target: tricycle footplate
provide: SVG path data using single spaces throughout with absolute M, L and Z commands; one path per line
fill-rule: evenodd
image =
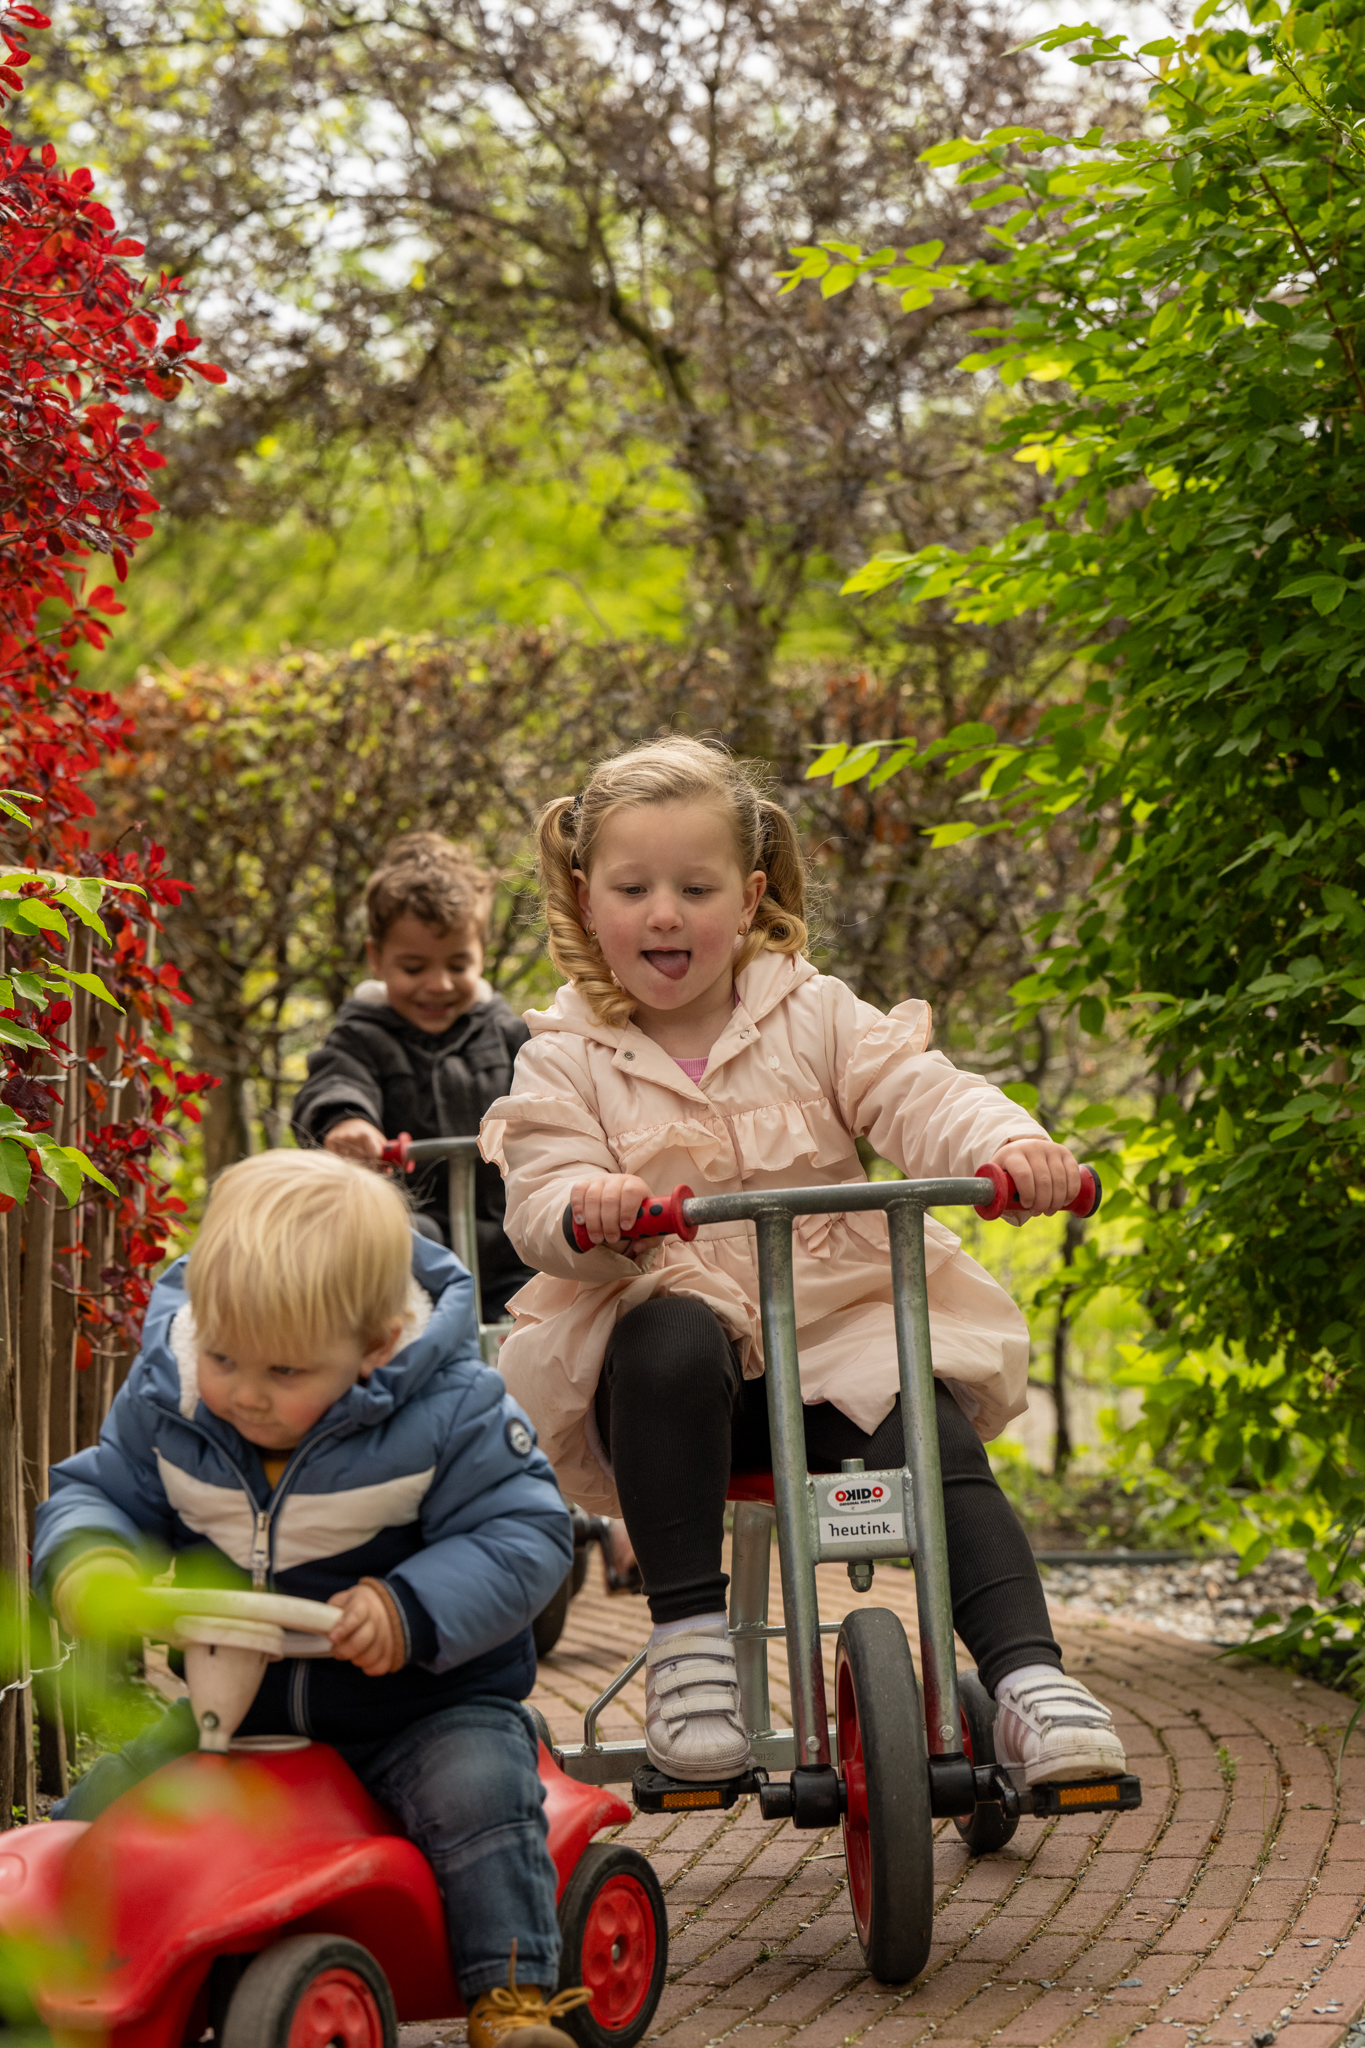
M 768 1779 L 765 1771 L 754 1767 L 733 1778 L 700 1783 L 677 1779 L 650 1766 L 639 1766 L 632 1776 L 633 1799 L 638 1811 L 650 1813 L 729 1809 L 742 1796 L 755 1794 Z

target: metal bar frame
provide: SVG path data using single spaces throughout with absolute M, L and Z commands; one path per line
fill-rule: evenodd
M 411 1142 L 407 1157 L 417 1166 L 444 1159 L 447 1163 L 451 1249 L 469 1271 L 473 1281 L 476 1318 L 479 1326 L 481 1347 L 486 1363 L 495 1364 L 500 1341 L 511 1323 L 487 1324 L 484 1319 L 479 1271 L 475 1195 L 475 1172 L 479 1154 L 478 1136 L 453 1136 Z
M 819 1638 L 841 1624 L 819 1622 L 815 1575 L 818 1548 L 810 1508 L 793 1291 L 792 1223 L 797 1215 L 877 1210 L 888 1213 L 895 1331 L 906 1455 L 906 1499 L 912 1513 L 915 1569 L 927 1742 L 931 1756 L 960 1755 L 961 1733 L 929 1325 L 923 1220 L 929 1207 L 986 1206 L 996 1193 L 988 1180 L 948 1178 L 771 1190 L 689 1198 L 684 1207 L 687 1220 L 698 1225 L 750 1220 L 756 1235 L 775 1504 L 736 1503 L 733 1529 L 731 1623 L 737 1651 L 743 1711 L 757 1763 L 768 1769 L 830 1764 L 832 1752 Z M 598 1744 L 596 1719 L 644 1662 L 643 1650 L 588 1710 L 584 1745 L 557 1752 L 567 1774 L 593 1783 L 625 1780 L 646 1760 L 642 1743 Z M 791 1740 L 770 1730 L 766 1643 L 784 1635 L 787 1642 L 793 1716 Z M 767 1626 L 768 1545 L 776 1524 L 786 1626 Z

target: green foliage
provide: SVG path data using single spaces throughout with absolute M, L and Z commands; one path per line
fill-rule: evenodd
M 911 602 L 944 601 L 982 625 L 1044 611 L 1089 670 L 1083 698 L 1045 712 L 1024 742 L 963 748 L 964 806 L 987 798 L 1037 833 L 1078 814 L 1106 862 L 1094 903 L 1069 935 L 1044 918 L 1039 968 L 1016 989 L 1021 1019 L 1060 1003 L 1096 1034 L 1112 1010 L 1146 1033 L 1164 1090 L 1154 1118 L 1122 1130 L 1134 1167 L 1127 1277 L 1151 1310 L 1141 1437 L 1150 1451 L 1198 1462 L 1249 1561 L 1283 1539 L 1320 1547 L 1333 1520 L 1353 1526 L 1365 1498 L 1365 1035 L 1365 915 L 1361 871 L 1365 798 L 1365 390 L 1361 362 L 1365 267 L 1365 14 L 1358 5 L 1296 10 L 1254 0 L 1247 21 L 1148 44 L 1133 57 L 1089 27 L 1050 34 L 1079 63 L 1136 63 L 1151 81 L 1147 124 L 1115 148 L 1012 128 L 929 153 L 978 189 L 998 253 L 977 264 L 923 267 L 934 289 L 1006 308 L 963 367 L 994 374 L 1012 395 L 1004 443 L 1050 482 L 1051 502 L 993 546 L 880 557 L 855 579 L 863 591 L 898 583 Z M 798 266 L 840 291 L 865 272 L 899 290 L 894 256 L 825 245 Z M 1091 1286 L 1115 1278 L 1112 1256 L 1080 1276 Z

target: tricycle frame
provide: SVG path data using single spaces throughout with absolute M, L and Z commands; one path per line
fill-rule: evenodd
M 832 1748 L 819 1637 L 839 1626 L 819 1623 L 815 1566 L 830 1559 L 857 1565 L 892 1556 L 914 1559 L 927 1741 L 930 1757 L 963 1757 L 928 1315 L 923 1218 L 931 1206 L 982 1206 L 996 1193 L 990 1180 L 954 1178 L 773 1190 L 695 1197 L 683 1204 L 687 1222 L 698 1226 L 743 1220 L 755 1226 L 773 1476 L 774 1506 L 740 1500 L 734 1510 L 731 1631 L 736 1644 L 743 1709 L 757 1766 L 763 1771 L 830 1767 Z M 799 1215 L 881 1210 L 888 1218 L 900 1394 L 907 1456 L 904 1467 L 859 1475 L 901 1502 L 900 1533 L 851 1542 L 822 1539 L 819 1507 L 832 1478 L 807 1471 L 793 1285 L 793 1223 Z M 627 1779 L 648 1762 L 643 1743 L 600 1743 L 596 1730 L 602 1711 L 643 1664 L 643 1649 L 586 1712 L 583 1744 L 556 1749 L 565 1772 L 587 1783 Z M 767 1642 L 783 1637 L 787 1644 L 793 1727 L 790 1736 L 768 1726 Z M 768 1539 L 777 1529 L 785 1626 L 768 1626 Z

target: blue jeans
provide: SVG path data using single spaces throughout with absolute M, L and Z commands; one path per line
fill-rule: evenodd
M 395 1817 L 402 1832 L 422 1850 L 433 1869 L 444 1900 L 449 1944 L 457 1981 L 466 2006 L 485 1991 L 508 1982 L 511 1938 L 517 1938 L 517 1982 L 552 1990 L 558 1983 L 561 1945 L 556 1912 L 556 1872 L 546 1845 L 548 1830 L 537 1764 L 538 1738 L 529 1712 L 512 1701 L 491 1697 L 454 1706 L 413 1724 L 388 1742 L 341 1747 L 339 1751 L 373 1797 Z
M 390 1740 L 337 1748 L 370 1794 L 395 1817 L 400 1830 L 428 1857 L 442 1894 L 453 1968 L 465 2004 L 508 1980 L 511 1939 L 517 1939 L 517 1981 L 551 1991 L 558 1983 L 561 1946 L 556 1913 L 556 1873 L 546 1845 L 548 1831 L 537 1767 L 538 1741 L 530 1714 L 514 1701 L 491 1697 L 456 1705 L 412 1724 Z M 102 1757 L 53 1811 L 53 1818 L 91 1820 L 124 1791 L 165 1763 L 196 1748 L 197 1734 L 187 1703 L 181 1702 L 117 1755 Z

